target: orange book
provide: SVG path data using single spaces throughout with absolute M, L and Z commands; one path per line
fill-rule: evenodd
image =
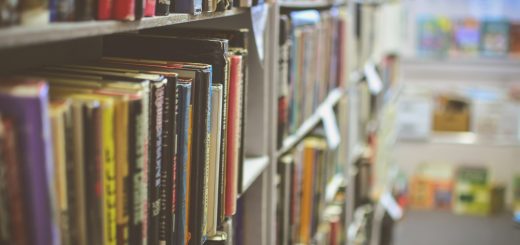
M 305 144 L 303 152 L 303 168 L 302 189 L 302 193 L 300 215 L 300 227 L 299 242 L 302 243 L 307 244 L 310 242 L 311 234 L 311 224 L 313 204 L 314 169 L 315 155 L 315 149 L 311 147 L 307 144 Z

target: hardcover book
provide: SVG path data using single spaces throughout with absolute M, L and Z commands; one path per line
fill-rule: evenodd
M 508 54 L 509 48 L 509 22 L 502 20 L 486 20 L 481 23 L 481 32 L 480 51 L 482 55 L 487 56 L 504 56 Z

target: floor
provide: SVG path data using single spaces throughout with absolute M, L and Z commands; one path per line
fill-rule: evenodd
M 505 213 L 500 215 L 487 217 L 462 216 L 442 211 L 408 211 L 403 219 L 396 224 L 394 245 L 520 245 L 520 228 L 513 225 L 511 214 Z

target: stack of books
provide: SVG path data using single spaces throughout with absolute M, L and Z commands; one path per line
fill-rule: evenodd
M 345 78 L 344 69 L 345 59 L 344 55 L 345 45 L 345 31 L 346 21 L 344 16 L 340 14 L 338 8 L 333 8 L 326 10 L 313 10 L 291 11 L 281 16 L 280 35 L 279 85 L 278 126 L 278 145 L 281 146 L 283 140 L 289 134 L 295 133 L 304 121 L 310 116 L 333 89 L 340 87 Z
M 338 192 L 332 202 L 326 202 L 325 195 L 328 183 L 332 180 L 334 175 L 342 171 L 336 157 L 336 151 L 329 150 L 325 139 L 320 136 L 307 136 L 293 151 L 281 157 L 278 164 L 278 174 L 280 181 L 278 185 L 277 223 L 277 244 L 314 244 L 318 241 L 330 241 L 331 238 L 335 243 L 324 242 L 319 244 L 339 244 L 338 235 L 344 233 L 337 227 L 342 225 L 341 217 L 344 201 L 344 195 Z
M 239 171 L 243 162 L 243 140 L 248 30 L 217 31 L 213 30 L 164 29 L 153 34 L 123 34 L 107 36 L 103 40 L 104 56 L 101 60 L 90 63 L 44 67 L 26 71 L 16 76 L 2 78 L 0 85 L 0 224 L 0 244 L 210 244 L 214 240 L 220 241 L 226 237 L 223 231 L 236 211 L 236 204 L 239 182 Z

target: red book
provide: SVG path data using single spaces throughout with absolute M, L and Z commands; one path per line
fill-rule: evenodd
M 125 20 L 130 21 L 135 20 L 135 0 L 114 0 L 113 5 L 112 15 L 112 19 L 119 20 Z
M 228 94 L 228 128 L 226 137 L 227 141 L 226 168 L 226 177 L 225 208 L 225 216 L 233 216 L 236 212 L 237 187 L 238 183 L 238 172 L 239 148 L 240 130 L 239 113 L 241 108 L 240 105 L 240 96 L 242 76 L 242 57 L 237 55 L 231 56 L 230 69 L 229 96 Z
M 155 16 L 156 2 L 155 0 L 145 0 L 145 11 L 144 15 L 147 17 Z
M 97 13 L 97 19 L 100 20 L 107 20 L 111 19 L 112 15 L 112 0 L 98 0 Z

